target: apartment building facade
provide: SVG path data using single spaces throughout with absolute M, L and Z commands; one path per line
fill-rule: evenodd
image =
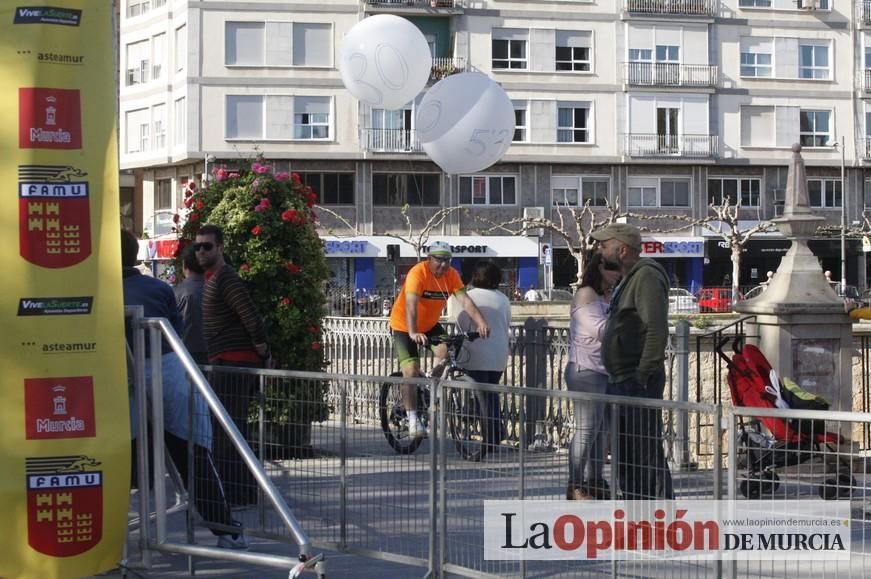
M 541 284 L 541 247 L 552 248 L 554 284 L 570 284 L 576 269 L 561 239 L 545 230 L 524 238 L 499 233 L 490 226 L 532 214 L 558 219 L 558 212 L 588 203 L 598 212 L 614 202 L 637 217 L 664 214 L 700 217 L 725 196 L 741 202 L 740 217 L 745 226 L 780 215 L 792 143 L 803 145 L 811 205 L 836 228 L 845 209 L 847 225 L 862 218 L 871 190 L 871 145 L 871 12 L 866 4 L 821 0 L 617 0 L 536 2 L 447 0 L 328 0 L 324 2 L 128 0 L 120 24 L 120 104 L 121 166 L 141 175 L 140 223 L 177 212 L 187 181 L 200 181 L 214 164 L 240 166 L 259 153 L 281 170 L 297 171 L 320 197 L 326 252 L 338 280 L 362 287 L 392 284 L 394 271 L 385 234 L 420 228 L 442 207 L 457 207 L 432 234 L 453 243 L 463 270 L 481 256 L 493 257 L 506 269 L 507 282 L 523 287 Z M 342 86 L 337 64 L 343 35 L 362 18 L 383 12 L 405 17 L 421 29 L 435 58 L 430 82 L 456 71 L 479 70 L 501 84 L 514 103 L 516 128 L 511 148 L 498 164 L 474 175 L 446 175 L 424 154 L 415 132 L 415 108 L 423 94 L 398 112 L 359 104 Z M 698 228 L 645 235 L 647 253 L 664 262 L 676 285 L 720 285 L 731 267 L 725 241 Z M 741 284 L 763 282 L 789 245 L 779 234 L 764 234 L 747 243 Z M 865 261 L 860 242 L 848 239 L 847 280 L 865 287 Z M 840 239 L 836 237 L 811 243 L 825 267 L 840 275 Z M 414 263 L 413 251 L 402 247 L 400 268 Z M 677 220 L 655 222 L 662 231 L 676 227 Z

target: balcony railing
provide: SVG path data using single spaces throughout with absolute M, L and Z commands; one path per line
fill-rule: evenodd
M 859 16 L 861 22 L 866 25 L 871 24 L 871 0 L 859 0 L 857 7 L 858 8 Z
M 667 14 L 682 15 L 705 16 L 716 16 L 718 2 L 715 0 L 625 0 L 625 8 L 627 12 L 637 14 Z
M 411 153 L 423 151 L 415 130 L 411 129 L 384 129 L 368 128 L 362 130 L 361 137 L 362 145 L 365 150 L 377 152 L 406 152 Z
M 865 68 L 863 76 L 863 90 L 866 92 L 871 92 L 871 69 Z
M 463 7 L 463 0 L 363 0 L 366 6 L 388 8 L 448 8 L 450 9 Z
M 453 74 L 469 71 L 468 70 L 466 59 L 462 57 L 433 57 L 430 78 L 430 82 L 437 82 L 442 79 Z
M 718 67 L 710 65 L 686 65 L 670 63 L 630 62 L 625 64 L 625 76 L 627 84 L 635 86 L 670 87 L 715 87 L 718 80 Z
M 647 157 L 666 158 L 670 157 L 687 158 L 714 158 L 718 153 L 718 136 L 710 135 L 678 135 L 656 134 L 635 134 L 625 134 L 624 145 L 624 153 L 631 157 Z
M 866 137 L 859 140 L 858 146 L 860 150 L 861 158 L 865 160 L 871 160 L 871 137 Z

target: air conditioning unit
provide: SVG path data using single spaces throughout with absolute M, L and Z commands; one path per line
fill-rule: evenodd
M 819 6 L 819 0 L 798 0 L 797 4 L 799 9 L 804 10 L 816 10 Z
M 524 219 L 541 219 L 545 218 L 544 207 L 523 207 L 523 215 Z M 526 231 L 526 236 L 536 236 L 540 237 L 544 235 L 544 230 L 540 228 L 530 229 Z

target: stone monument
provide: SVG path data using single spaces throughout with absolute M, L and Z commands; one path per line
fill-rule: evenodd
M 818 260 L 806 244 L 825 219 L 812 213 L 809 204 L 805 166 L 801 154 L 801 145 L 795 143 L 789 167 L 783 216 L 773 220 L 779 231 L 792 243 L 766 290 L 757 298 L 736 303 L 734 310 L 742 314 L 755 314 L 755 320 L 744 325 L 748 341 L 758 346 L 781 376 L 790 377 L 802 387 L 830 400 L 833 410 L 852 410 L 852 322 L 845 312 L 843 302 L 827 282 Z

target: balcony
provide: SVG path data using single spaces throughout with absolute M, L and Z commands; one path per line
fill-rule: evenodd
M 364 150 L 372 152 L 395 153 L 417 153 L 424 152 L 414 129 L 386 129 L 368 128 L 361 131 L 361 144 Z
M 435 83 L 450 75 L 468 71 L 467 63 L 465 58 L 459 57 L 454 58 L 450 57 L 434 57 L 433 59 L 429 83 Z
M 643 134 L 635 133 L 624 135 L 624 155 L 635 158 L 680 158 L 707 159 L 716 157 L 718 153 L 718 136 L 712 135 L 683 135 Z
M 700 16 L 711 17 L 716 16 L 718 3 L 716 0 L 625 0 L 625 11 L 631 14 L 676 15 Z
M 464 7 L 464 0 L 362 0 L 366 12 L 380 13 L 383 12 L 389 13 L 394 12 L 420 12 L 424 11 L 429 13 L 462 14 Z
M 631 62 L 625 64 L 625 83 L 632 86 L 665 87 L 689 87 L 712 88 L 716 87 L 718 80 L 718 67 L 709 65 L 684 65 L 673 63 Z
M 859 0 L 857 6 L 859 22 L 864 25 L 871 25 L 871 0 Z
M 864 137 L 866 138 L 859 139 L 858 146 L 861 157 L 864 161 L 871 161 L 871 137 Z
M 863 75 L 863 90 L 867 93 L 871 93 L 871 69 L 865 68 Z

